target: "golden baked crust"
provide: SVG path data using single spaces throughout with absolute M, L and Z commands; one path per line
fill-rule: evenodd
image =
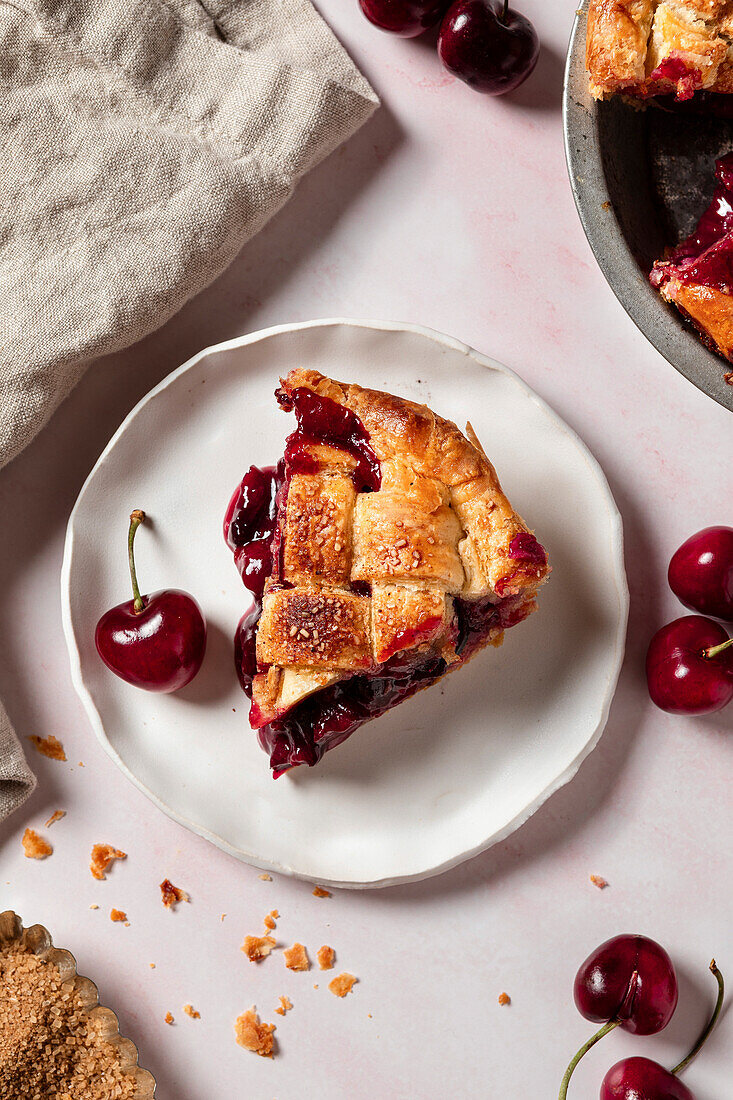
M 733 0 L 589 0 L 586 43 L 586 64 L 590 77 L 591 92 L 595 98 L 607 98 L 619 92 L 642 98 L 673 93 L 679 99 L 689 98 L 699 89 L 725 93 L 733 90 L 731 40 L 730 36 L 733 23 Z
M 733 361 L 733 303 L 730 295 L 714 287 L 692 283 L 683 283 L 672 276 L 660 288 L 660 292 L 665 299 L 675 305 L 698 329 L 704 341 L 728 360 Z
M 516 599 L 518 620 L 533 610 L 535 592 L 548 573 L 545 555 L 503 493 L 495 471 L 470 429 L 471 438 L 426 407 L 385 393 L 335 381 L 313 370 L 297 369 L 282 381 L 284 396 L 306 389 L 347 409 L 359 419 L 380 466 L 381 481 L 376 491 L 357 492 L 351 475 L 357 460 L 336 444 L 313 444 L 307 436 L 298 454 L 307 456 L 307 472 L 293 473 L 281 511 L 279 572 L 266 583 L 256 641 L 257 673 L 253 678 L 251 723 L 260 729 L 309 695 L 354 673 L 371 671 L 403 651 L 434 652 L 450 666 L 460 663 L 454 597 L 466 601 Z M 515 552 L 518 536 L 527 540 L 538 554 Z M 487 632 L 482 644 L 499 641 L 502 627 Z

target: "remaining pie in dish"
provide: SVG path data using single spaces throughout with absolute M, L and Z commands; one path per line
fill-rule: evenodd
M 733 360 L 733 154 L 728 154 L 716 163 L 717 186 L 712 200 L 693 233 L 669 252 L 665 259 L 655 262 L 649 279 L 666 300 L 673 303 L 697 328 L 706 344 L 729 360 Z
M 640 98 L 674 94 L 678 100 L 690 99 L 699 89 L 719 93 L 733 93 L 733 0 L 590 0 L 587 24 L 586 63 L 591 79 L 591 92 L 595 98 L 607 98 L 617 93 Z
M 297 428 L 287 439 L 284 457 L 273 469 L 250 468 L 232 498 L 224 522 L 224 533 L 244 582 L 256 601 L 239 625 L 235 646 L 237 667 L 244 692 L 251 698 L 250 721 L 270 759 L 274 777 L 299 764 L 312 765 L 361 726 L 465 663 L 486 644 L 499 645 L 504 631 L 534 611 L 536 590 L 549 573 L 546 552 L 505 498 L 495 472 L 469 426 L 469 439 L 453 424 L 422 406 L 385 393 L 334 381 L 312 370 L 292 370 L 275 394 L 280 405 L 297 416 Z

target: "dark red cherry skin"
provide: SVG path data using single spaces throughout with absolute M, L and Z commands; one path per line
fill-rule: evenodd
M 661 1031 L 669 1022 L 677 1005 L 678 989 L 675 971 L 669 955 L 658 943 L 644 936 L 625 934 L 608 940 L 591 953 L 578 970 L 574 985 L 574 1000 L 579 1011 L 588 1021 L 601 1022 L 618 1019 L 620 1027 L 632 1033 L 646 1035 Z
M 600 1100 L 695 1100 L 694 1095 L 681 1080 L 659 1064 L 649 1059 L 637 1056 L 623 1059 L 614 1065 L 606 1074 L 601 1085 Z
M 684 542 L 672 557 L 668 571 L 668 578 L 671 589 L 685 606 L 700 613 L 733 622 L 733 528 L 724 526 L 710 526 L 699 531 Z
M 359 0 L 364 15 L 376 26 L 383 30 L 405 37 L 415 37 L 436 24 L 448 7 L 450 0 Z
M 504 6 L 501 0 L 455 0 L 447 12 L 441 25 L 438 46 L 439 55 L 445 68 L 477 91 L 493 95 L 501 95 L 518 87 L 533 71 L 539 55 L 540 43 L 534 27 L 528 19 L 509 7 L 504 18 Z
M 711 658 L 705 657 L 705 650 L 728 641 L 728 634 L 720 624 L 701 616 L 692 615 L 679 618 L 660 629 L 651 639 L 646 660 L 646 673 L 650 697 L 657 706 L 670 713 L 684 715 L 698 715 L 715 712 L 728 704 L 733 698 L 733 645 Z
M 134 686 L 155 692 L 168 693 L 176 691 L 189 683 L 200 669 L 205 653 L 207 629 L 201 610 L 191 595 L 179 590 L 165 589 L 143 597 L 144 606 L 141 612 L 135 613 L 132 600 L 113 607 L 100 618 L 95 633 L 96 646 L 100 656 L 109 669 L 121 678 Z

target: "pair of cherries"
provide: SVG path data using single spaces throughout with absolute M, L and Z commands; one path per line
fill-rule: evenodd
M 663 710 L 676 714 L 697 715 L 715 712 L 733 700 L 733 641 L 717 619 L 733 622 L 733 527 L 713 526 L 704 529 L 689 538 L 674 554 L 669 565 L 668 576 L 670 587 L 684 605 L 700 614 L 680 617 L 659 630 L 651 640 L 646 659 L 647 684 L 652 701 Z
M 604 1025 L 580 1049 L 570 1063 L 561 1084 L 559 1100 L 565 1100 L 572 1073 L 581 1059 L 600 1039 L 617 1027 L 638 1035 L 656 1034 L 667 1026 L 677 1006 L 678 984 L 673 964 L 667 952 L 655 941 L 641 935 L 620 935 L 602 943 L 581 965 L 574 982 L 574 996 L 576 1007 L 585 1018 Z M 695 1100 L 694 1095 L 678 1076 L 699 1051 L 713 1029 L 721 1010 L 724 994 L 723 978 L 713 959 L 709 967 L 718 982 L 718 995 L 712 1016 L 689 1054 L 670 1072 L 658 1063 L 644 1057 L 630 1057 L 617 1062 L 606 1074 L 601 1085 L 600 1100 Z
M 539 55 L 539 40 L 533 24 L 524 16 L 510 8 L 507 0 L 388 0 L 359 0 L 362 11 L 371 22 L 381 29 L 406 37 L 414 37 L 441 22 L 437 51 L 445 68 L 477 91 L 494 95 L 501 95 L 518 87 L 533 71 Z

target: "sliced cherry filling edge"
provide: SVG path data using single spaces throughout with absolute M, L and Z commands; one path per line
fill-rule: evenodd
M 358 493 L 380 488 L 381 470 L 362 422 L 349 410 L 306 389 L 289 392 L 276 392 L 282 408 L 295 410 L 299 428 L 287 438 L 284 457 L 276 467 L 251 467 L 232 496 L 224 520 L 224 537 L 233 553 L 244 584 L 255 595 L 255 603 L 241 619 L 235 637 L 235 664 L 242 689 L 251 700 L 253 678 L 260 670 L 256 658 L 256 636 L 265 584 L 288 586 L 282 579 L 282 523 L 289 484 L 292 474 L 316 471 L 307 447 L 330 442 L 350 452 L 357 461 L 353 475 Z M 415 641 L 405 635 L 405 649 L 369 672 L 350 676 L 304 698 L 281 717 L 259 727 L 256 704 L 251 704 L 250 723 L 257 731 L 259 743 L 269 755 L 274 778 L 298 764 L 315 765 L 328 750 L 343 742 L 359 727 L 443 677 L 449 666 L 433 648 L 417 652 L 406 650 Z M 490 631 L 506 629 L 525 618 L 534 604 L 511 592 L 511 581 L 517 574 L 546 565 L 546 552 L 533 535 L 523 532 L 513 538 L 508 555 L 517 561 L 518 569 L 503 584 L 510 592 L 497 602 L 454 600 L 457 633 L 456 650 L 462 665 L 481 645 Z

